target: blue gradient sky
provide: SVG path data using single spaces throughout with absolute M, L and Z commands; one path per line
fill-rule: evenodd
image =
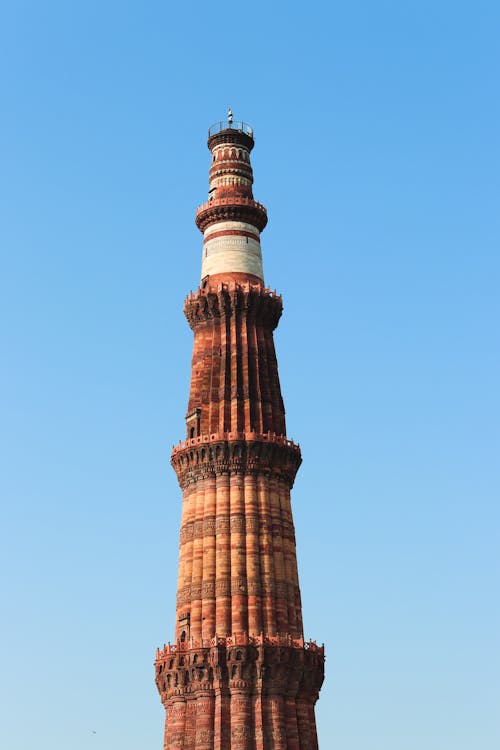
M 193 223 L 194 209 L 206 198 L 209 161 L 205 130 L 232 106 L 235 115 L 255 126 L 255 196 L 268 207 L 270 222 L 262 237 L 266 280 L 283 294 L 285 310 L 276 338 L 289 435 L 301 443 L 304 460 L 293 494 L 306 635 L 327 644 L 327 677 L 317 709 L 321 750 L 496 750 L 499 746 L 499 554 L 499 151 L 498 46 L 500 11 L 497 2 L 282 3 L 41 2 L 0 2 L 0 58 L 1 446 L 1 618 L 0 745 L 9 750 L 136 750 L 161 748 L 163 712 L 153 684 L 154 648 L 172 636 L 181 495 L 168 463 L 171 445 L 184 435 L 192 337 L 182 313 L 183 297 L 199 283 L 201 236 Z

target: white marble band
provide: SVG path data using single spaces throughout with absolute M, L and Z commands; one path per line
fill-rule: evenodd
M 207 240 L 212 234 L 224 231 L 234 231 L 249 232 L 253 234 L 258 238 L 260 235 L 259 230 L 253 225 L 239 221 L 222 221 L 210 225 L 204 232 L 204 240 Z
M 201 278 L 210 275 L 235 272 L 252 274 L 263 280 L 262 256 L 260 242 L 250 237 L 232 234 L 216 237 L 212 240 L 206 239 L 203 247 L 202 268 Z M 221 230 L 220 224 L 211 226 L 210 230 L 217 226 Z

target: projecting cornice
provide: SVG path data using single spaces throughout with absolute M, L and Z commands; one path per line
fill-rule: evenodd
M 196 223 L 200 231 L 204 232 L 207 227 L 214 223 L 224 221 L 240 221 L 251 224 L 261 231 L 266 227 L 268 221 L 266 208 L 261 204 L 251 198 L 248 198 L 234 195 L 229 198 L 216 198 L 201 205 L 196 212 Z
M 295 477 L 302 460 L 300 446 L 283 436 L 270 434 L 246 433 L 217 433 L 207 436 L 202 436 L 181 442 L 172 451 L 171 463 L 177 475 L 181 487 L 209 476 L 225 474 L 259 474 L 272 476 L 284 480 L 289 487 L 293 486 Z
M 198 324 L 211 319 L 232 316 L 238 311 L 242 311 L 267 326 L 270 330 L 274 330 L 278 324 L 283 308 L 281 296 L 256 284 L 221 283 L 215 288 L 211 287 L 208 282 L 208 286 L 190 294 L 186 299 L 184 305 L 184 312 L 190 326 L 194 330 Z

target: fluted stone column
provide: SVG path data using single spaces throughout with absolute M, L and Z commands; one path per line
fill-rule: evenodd
M 173 448 L 171 461 L 183 493 L 180 539 L 175 639 L 156 652 L 156 681 L 166 712 L 164 750 L 318 750 L 314 708 L 323 679 L 324 650 L 314 642 L 303 642 L 302 613 L 290 492 L 301 461 L 300 447 L 286 436 L 285 414 L 273 336 L 282 312 L 282 298 L 265 286 L 260 236 L 267 223 L 266 208 L 253 199 L 250 154 L 254 144 L 252 130 L 242 124 L 227 123 L 209 134 L 211 155 L 209 200 L 198 209 L 195 221 L 203 234 L 202 275 L 199 289 L 188 296 L 183 309 L 194 336 L 191 380 L 186 420 L 186 438 Z

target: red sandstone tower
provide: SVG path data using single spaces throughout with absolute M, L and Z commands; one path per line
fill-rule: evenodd
M 209 200 L 197 209 L 196 224 L 204 236 L 201 287 L 186 299 L 184 308 L 194 339 L 186 439 L 173 449 L 171 461 L 183 492 L 175 640 L 156 653 L 156 681 L 166 713 L 164 750 L 318 750 L 314 708 L 323 681 L 324 649 L 304 640 L 290 493 L 301 458 L 299 446 L 286 437 L 285 418 L 273 338 L 282 310 L 282 299 L 264 285 L 260 237 L 268 219 L 265 207 L 253 199 L 250 153 L 254 145 L 253 130 L 243 123 L 234 123 L 231 118 L 209 129 L 208 144 L 212 157 L 209 179 Z

